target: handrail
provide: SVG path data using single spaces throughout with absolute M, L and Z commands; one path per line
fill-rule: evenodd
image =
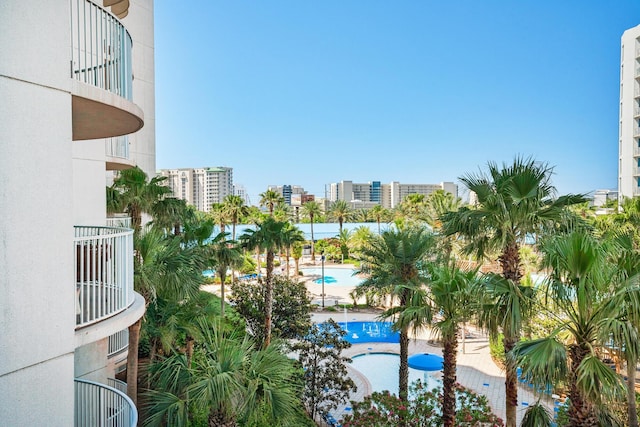
M 128 329 L 124 329 L 109 336 L 108 339 L 108 351 L 107 356 L 111 357 L 121 352 L 127 348 L 129 344 L 129 336 Z
M 114 93 L 128 100 L 132 100 L 132 83 L 133 77 L 131 56 L 132 40 L 130 35 L 122 23 L 110 12 L 89 0 L 69 0 L 71 4 L 71 77 L 77 80 Z
M 127 214 L 116 214 L 113 216 L 106 218 L 106 226 L 111 227 L 116 227 L 132 229 L 131 221 L 131 217 Z
M 134 427 L 137 425 L 138 417 L 137 409 L 131 399 L 124 393 L 113 387 L 91 381 L 80 379 L 75 379 L 75 427 Z
M 76 226 L 74 242 L 74 260 L 76 299 L 76 327 L 83 327 L 113 316 L 124 310 L 134 302 L 135 296 L 133 285 L 133 230 L 126 228 L 91 226 Z
M 106 138 L 105 151 L 106 156 L 124 159 L 129 160 L 129 143 L 128 134 L 123 136 Z

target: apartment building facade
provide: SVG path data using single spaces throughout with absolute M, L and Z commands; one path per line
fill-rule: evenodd
M 233 169 L 229 167 L 207 167 L 203 168 L 160 169 L 157 174 L 166 178 L 165 183 L 172 191 L 174 197 L 185 200 L 188 204 L 193 206 L 200 211 L 209 212 L 213 203 L 222 203 L 226 195 L 234 195 L 233 176 Z
M 329 201 L 334 202 L 338 200 L 343 200 L 349 202 L 355 208 L 369 208 L 375 205 L 382 205 L 384 208 L 391 209 L 395 208 L 408 194 L 422 194 L 426 196 L 438 190 L 443 190 L 452 194 L 458 198 L 458 188 L 456 184 L 451 182 L 442 182 L 439 184 L 403 184 L 399 182 L 392 182 L 388 184 L 383 184 L 379 181 L 373 181 L 366 183 L 354 183 L 351 181 L 341 181 L 341 182 L 329 184 Z
M 286 184 L 282 185 L 269 185 L 267 189 L 269 191 L 273 191 L 279 194 L 283 197 L 284 201 L 287 205 L 292 206 L 296 203 L 300 203 L 302 199 L 302 196 L 307 195 L 307 193 L 302 186 Z
M 49 425 L 54 426 L 134 425 L 137 414 L 134 403 L 126 397 L 126 384 L 114 378 L 127 362 L 127 328 L 144 316 L 145 300 L 133 289 L 133 233 L 126 218 L 107 220 L 105 187 L 114 171 L 138 165 L 150 175 L 155 172 L 153 0 L 111 0 L 105 3 L 89 0 L 3 0 L 0 4 L 0 172 L 0 214 L 3 219 L 0 229 L 0 296 L 0 418 L 3 426 Z
M 620 90 L 619 125 L 619 153 L 618 176 L 618 196 L 620 202 L 624 198 L 629 198 L 640 196 L 640 25 L 623 32 L 621 39 Z

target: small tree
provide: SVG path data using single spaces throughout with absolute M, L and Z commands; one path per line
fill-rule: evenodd
M 326 323 L 313 325 L 303 339 L 292 345 L 292 350 L 299 353 L 299 361 L 305 371 L 305 384 L 303 396 L 303 400 L 312 419 L 319 413 L 325 413 L 334 409 L 339 405 L 347 402 L 350 392 L 355 392 L 357 388 L 354 382 L 347 374 L 346 363 L 350 363 L 351 359 L 341 355 L 342 351 L 352 345 L 342 337 L 346 334 L 334 320 L 330 319 Z
M 274 335 L 286 339 L 297 338 L 305 334 L 311 325 L 311 300 L 304 283 L 281 276 L 273 276 L 274 293 L 272 315 L 272 330 Z M 237 282 L 231 286 L 232 294 L 230 300 L 234 305 L 236 311 L 244 317 L 249 331 L 260 343 L 264 340 L 264 323 L 265 309 L 264 286 L 259 282 Z

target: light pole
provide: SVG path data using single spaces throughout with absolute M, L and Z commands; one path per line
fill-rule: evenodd
M 321 263 L 322 267 L 321 271 L 322 277 L 321 281 L 322 285 L 322 308 L 326 307 L 325 306 L 325 292 L 324 288 L 325 280 L 324 269 L 324 265 L 325 257 L 323 253 L 321 256 Z

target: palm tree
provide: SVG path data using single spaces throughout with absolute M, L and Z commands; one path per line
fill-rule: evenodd
M 275 253 L 284 246 L 284 228 L 286 223 L 277 221 L 271 217 L 267 217 L 259 226 L 256 230 L 247 230 L 239 239 L 243 247 L 250 250 L 255 249 L 262 251 L 266 251 L 266 277 L 264 282 L 265 290 L 265 341 L 263 345 L 265 348 L 270 345 L 271 337 L 272 309 L 273 305 L 273 274 Z
M 546 164 L 518 157 L 511 165 L 503 164 L 502 169 L 492 162 L 488 162 L 488 174 L 467 174 L 459 179 L 477 195 L 478 205 L 475 209 L 464 207 L 454 212 L 445 213 L 442 217 L 444 236 L 458 234 L 466 239 L 465 253 L 475 253 L 478 258 L 483 258 L 494 251 L 499 253 L 498 260 L 501 266 L 503 278 L 512 283 L 493 286 L 492 294 L 502 306 L 502 310 L 489 310 L 494 314 L 502 317 L 493 320 L 499 321 L 503 330 L 505 354 L 509 353 L 519 340 L 522 311 L 511 311 L 510 307 L 527 306 L 526 302 L 517 300 L 527 296 L 520 291 L 520 280 L 522 276 L 522 268 L 519 250 L 528 235 L 541 233 L 545 226 L 551 227 L 563 217 L 563 208 L 583 201 L 583 196 L 569 195 L 555 199 L 555 190 L 550 181 L 553 169 Z M 517 391 L 516 365 L 507 362 L 505 383 L 506 389 L 506 426 L 512 427 L 516 425 Z
M 288 222 L 287 222 L 283 228 L 283 234 L 282 238 L 283 242 L 283 246 L 285 250 L 286 262 L 286 277 L 289 278 L 290 276 L 290 266 L 289 261 L 292 249 L 295 245 L 305 241 L 304 233 L 300 229 Z M 296 272 L 298 271 L 296 264 Z
M 311 242 L 312 256 L 312 263 L 315 264 L 315 243 L 313 227 L 314 222 L 314 218 L 320 216 L 322 212 L 320 206 L 320 205 L 317 201 L 313 200 L 314 201 L 308 201 L 302 206 L 303 214 L 309 217 L 310 221 Z
M 619 304 L 614 296 L 615 266 L 611 261 L 608 242 L 600 242 L 584 231 L 576 231 L 566 235 L 554 236 L 542 242 L 543 266 L 549 269 L 550 275 L 544 286 L 548 300 L 552 302 L 552 308 L 544 311 L 547 316 L 557 319 L 559 326 L 546 337 L 518 343 L 513 352 L 516 361 L 520 363 L 523 373 L 539 385 L 554 384 L 561 380 L 566 381 L 569 391 L 568 417 L 570 426 L 601 425 L 602 419 L 607 419 L 606 425 L 617 425 L 608 410 L 608 404 L 624 394 L 620 377 L 601 360 L 598 353 L 613 338 L 617 337 L 623 320 L 620 316 L 624 304 Z M 626 328 L 626 334 L 632 333 L 633 341 L 638 341 L 634 328 Z M 624 295 L 628 290 L 623 288 L 617 291 L 617 295 Z M 635 311 L 640 311 L 636 290 Z
M 426 283 L 428 278 L 424 269 L 420 268 L 434 246 L 433 236 L 424 228 L 414 227 L 409 227 L 399 230 L 389 230 L 384 232 L 379 236 L 375 236 L 360 254 L 360 258 L 369 268 L 369 276 L 357 287 L 362 290 L 372 289 L 383 295 L 388 295 L 398 299 L 398 306 L 391 308 L 383 313 L 382 318 L 395 318 L 395 326 L 400 332 L 399 398 L 406 401 L 408 396 L 408 356 L 409 334 L 410 328 L 416 330 L 422 327 L 425 323 L 430 321 L 429 308 L 424 302 L 424 294 L 420 288 Z
M 372 218 L 374 218 L 377 224 L 378 228 L 378 234 L 380 235 L 381 234 L 381 230 L 380 225 L 382 221 L 387 219 L 390 215 L 389 211 L 382 206 L 380 205 L 374 205 L 369 212 Z
M 276 220 L 285 222 L 290 220 L 293 216 L 293 212 L 291 206 L 282 201 L 275 205 L 273 215 Z
M 270 215 L 273 216 L 274 208 L 278 203 L 284 202 L 284 198 L 278 193 L 272 190 L 268 190 L 265 192 L 260 194 L 261 199 L 260 200 L 260 206 L 267 207 Z
M 228 212 L 224 204 L 220 203 L 213 203 L 210 210 L 209 209 L 208 215 L 214 224 L 218 225 L 221 233 L 225 233 L 226 225 L 230 222 L 230 217 Z
M 158 297 L 180 301 L 191 299 L 197 296 L 202 279 L 202 271 L 205 265 L 203 260 L 196 249 L 184 248 L 181 241 L 178 237 L 166 237 L 160 230 L 149 228 L 144 232 L 135 236 L 134 241 L 134 290 L 143 296 L 147 305 L 156 303 Z M 137 398 L 138 350 L 142 318 L 129 327 L 129 354 L 127 362 L 127 393 L 135 403 Z
M 227 240 L 228 233 L 220 233 L 208 244 L 207 257 L 215 267 L 218 275 L 221 281 L 221 316 L 224 317 L 225 313 L 225 285 L 227 270 L 230 268 L 238 268 L 242 266 L 244 259 L 241 250 L 236 247 L 236 242 L 232 240 Z
M 136 232 L 140 232 L 142 224 L 142 212 L 150 213 L 154 204 L 171 192 L 170 188 L 163 185 L 162 184 L 166 177 L 155 177 L 149 180 L 147 174 L 137 166 L 133 168 L 120 171 L 112 185 L 107 191 L 110 209 L 117 209 L 109 213 L 125 211 L 131 216 L 133 228 Z
M 182 223 L 190 217 L 196 215 L 187 205 L 185 200 L 172 197 L 165 197 L 165 198 L 156 202 L 152 207 L 151 212 L 153 219 L 153 225 L 169 232 L 173 232 L 174 235 L 180 235 L 182 231 Z
M 431 277 L 429 284 L 429 299 L 432 306 L 432 311 L 440 313 L 440 319 L 433 324 L 434 330 L 441 335 L 443 344 L 443 355 L 444 359 L 442 380 L 443 386 L 442 418 L 444 427 L 454 427 L 456 417 L 456 398 L 455 391 L 458 343 L 458 334 L 459 324 L 465 321 L 471 313 L 469 309 L 472 299 L 472 290 L 477 281 L 476 270 L 464 271 L 458 268 L 453 261 L 447 264 L 431 264 L 429 269 Z
M 223 201 L 223 209 L 227 214 L 232 224 L 232 230 L 231 239 L 236 241 L 236 225 L 239 223 L 240 219 L 248 214 L 248 209 L 244 202 L 244 200 L 242 197 L 235 195 L 227 195 Z
M 339 232 L 341 233 L 343 229 L 343 223 L 347 222 L 351 219 L 353 215 L 353 211 L 347 202 L 343 200 L 336 200 L 331 206 L 328 213 L 329 218 L 333 219 L 338 221 L 339 225 Z
M 302 390 L 295 380 L 293 365 L 277 346 L 256 350 L 248 337 L 236 332 L 228 332 L 218 323 L 210 327 L 200 321 L 203 338 L 197 347 L 192 364 L 187 364 L 184 355 L 176 353 L 152 367 L 154 390 L 147 393 L 146 411 L 149 415 L 144 426 L 158 426 L 169 425 L 178 427 L 192 425 L 195 417 L 204 415 L 208 426 L 255 425 L 256 421 L 262 419 L 275 425 L 284 425 L 296 412 L 296 407 L 301 404 L 298 396 Z

